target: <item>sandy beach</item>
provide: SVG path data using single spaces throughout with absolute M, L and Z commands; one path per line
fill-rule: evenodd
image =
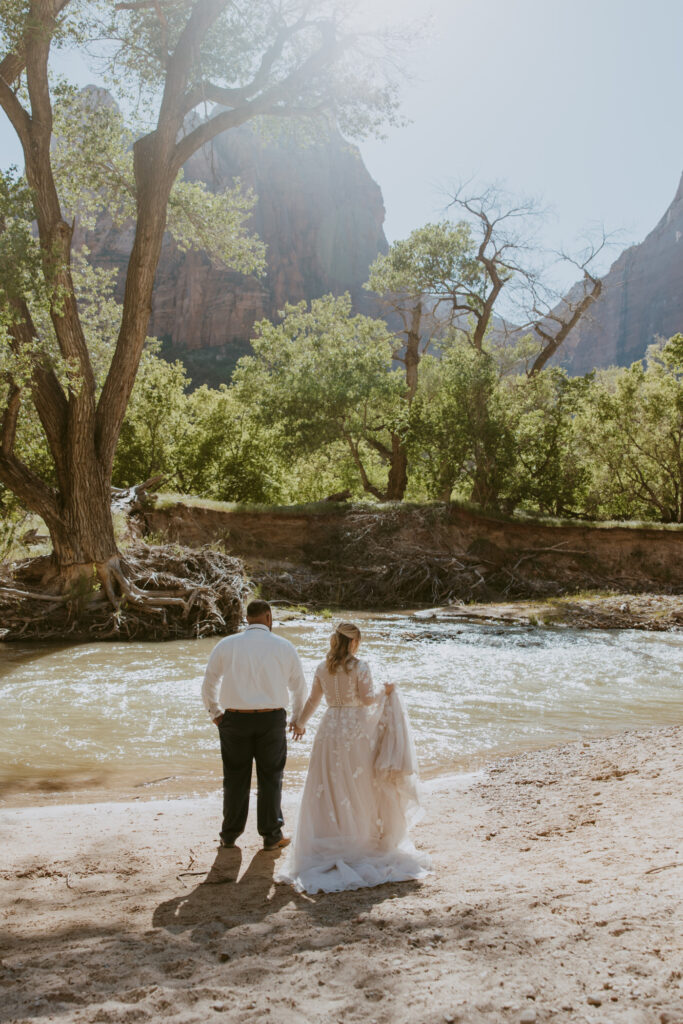
M 437 777 L 425 786 L 425 817 L 415 830 L 416 844 L 432 853 L 435 871 L 425 882 L 388 885 L 353 893 L 307 897 L 272 882 L 279 857 L 262 852 L 252 820 L 240 850 L 216 850 L 219 797 L 4 809 L 1 813 L 0 1022 L 210 1022 L 432 1024 L 439 1022 L 594 1022 L 598 1024 L 681 1024 L 683 1020 L 683 900 L 682 727 L 667 727 L 581 742 L 495 761 L 477 775 Z M 290 831 L 296 816 L 297 792 L 287 793 L 286 810 Z

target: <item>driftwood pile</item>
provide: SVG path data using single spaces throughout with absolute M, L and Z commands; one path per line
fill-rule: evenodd
M 0 580 L 0 640 L 47 639 L 74 640 L 165 640 L 230 634 L 238 629 L 242 618 L 242 600 L 248 587 L 241 561 L 209 547 L 194 549 L 171 545 L 149 546 L 139 543 L 127 550 L 119 562 L 128 583 L 127 593 L 114 604 L 102 587 L 75 587 L 62 593 L 46 593 L 42 588 L 46 559 L 30 559 L 12 567 L 12 574 Z
M 424 544 L 425 510 L 410 512 L 404 509 L 374 511 L 370 508 L 357 508 L 347 513 L 330 557 L 283 569 L 264 566 L 252 566 L 249 573 L 265 595 L 274 600 L 323 606 L 354 608 L 395 608 L 421 604 L 442 604 L 460 600 L 489 600 L 504 580 L 490 580 L 492 566 L 487 566 L 480 556 L 435 550 L 434 546 Z
M 553 597 L 586 589 L 622 590 L 634 581 L 601 574 L 586 551 L 573 550 L 567 542 L 504 551 L 482 539 L 465 550 L 456 547 L 447 530 L 447 507 L 435 506 L 427 508 L 352 508 L 339 521 L 339 533 L 331 539 L 328 553 L 321 552 L 298 565 L 255 564 L 248 568 L 252 579 L 270 599 L 308 605 L 362 609 L 402 608 L 411 606 Z

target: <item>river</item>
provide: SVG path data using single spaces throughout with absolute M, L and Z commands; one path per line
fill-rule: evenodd
M 376 680 L 399 683 L 409 709 L 423 774 L 477 769 L 489 757 L 565 742 L 585 736 L 683 721 L 683 634 L 560 629 L 424 622 L 405 614 L 357 614 L 364 636 L 361 654 L 369 660 Z M 220 765 L 216 734 L 198 697 L 204 668 L 215 639 L 164 643 L 103 643 L 83 645 L 0 644 L 0 678 L 1 722 L 0 799 L 12 803 L 69 792 L 70 798 L 88 792 L 159 795 L 159 787 L 172 794 L 206 793 L 219 785 Z M 292 640 L 300 652 L 308 680 L 325 651 L 332 624 L 321 617 L 308 616 L 279 625 L 276 631 Z M 296 785 L 304 775 L 317 715 L 300 744 L 290 744 L 288 785 Z

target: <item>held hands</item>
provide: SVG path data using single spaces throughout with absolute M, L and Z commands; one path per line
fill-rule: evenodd
M 384 686 L 384 690 L 386 695 L 388 696 L 393 692 L 395 688 L 395 684 L 391 683 L 385 683 Z
M 292 737 L 295 742 L 301 739 L 305 733 L 305 728 L 300 727 L 292 721 L 289 725 L 289 730 L 292 735 Z

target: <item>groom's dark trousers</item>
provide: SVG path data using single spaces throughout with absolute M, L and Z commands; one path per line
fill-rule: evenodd
M 267 711 L 236 711 L 226 710 L 218 726 L 223 764 L 223 821 L 221 837 L 225 843 L 232 843 L 243 833 L 247 821 L 253 761 L 257 765 L 257 828 L 266 843 L 277 842 L 282 836 L 283 819 L 281 805 L 282 782 L 287 753 L 286 732 L 286 711 L 281 708 Z

